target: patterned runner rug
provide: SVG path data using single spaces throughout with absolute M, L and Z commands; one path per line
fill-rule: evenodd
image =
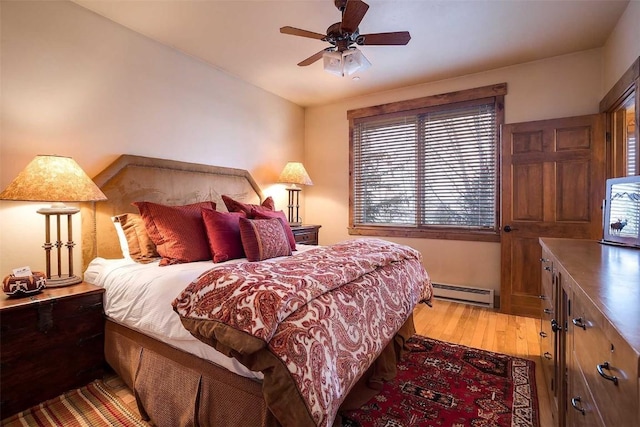
M 40 404 L 8 418 L 2 421 L 1 425 L 9 427 L 28 426 L 51 427 L 55 426 L 74 427 L 145 427 L 149 425 L 142 421 L 128 409 L 126 405 L 110 394 L 99 379 L 84 387 L 67 392 L 60 396 Z
M 399 364 L 396 379 L 384 386 L 382 391 L 360 409 L 343 413 L 343 427 L 405 427 L 414 426 L 489 427 L 539 427 L 539 411 L 535 379 L 535 363 L 528 360 L 453 344 L 415 335 L 408 341 L 411 351 Z

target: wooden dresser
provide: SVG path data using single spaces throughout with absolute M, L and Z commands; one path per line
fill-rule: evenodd
M 28 297 L 16 298 L 0 297 L 0 417 L 4 418 L 69 390 L 85 385 L 91 381 L 102 376 L 104 365 L 104 341 L 103 288 L 83 283 L 61 288 L 47 288 L 41 293 Z
M 550 398 L 555 426 L 569 426 L 634 427 L 640 424 L 640 249 L 604 245 L 594 241 L 584 240 L 541 238 L 542 254 L 542 304 L 540 340 L 542 357 L 541 364 Z

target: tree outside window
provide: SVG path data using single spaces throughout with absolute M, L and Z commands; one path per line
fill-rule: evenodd
M 350 233 L 368 235 L 415 236 L 494 241 L 498 238 L 499 166 L 499 145 L 498 130 L 504 120 L 503 103 L 506 84 L 493 86 L 363 109 L 350 111 L 351 174 Z

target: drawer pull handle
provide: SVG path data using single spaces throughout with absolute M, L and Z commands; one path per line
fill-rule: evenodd
M 553 312 L 553 309 L 547 309 L 549 308 L 543 310 L 544 312 L 544 314 L 553 314 L 554 310 Z
M 578 405 L 580 402 L 581 404 L 581 399 L 578 395 L 577 397 L 573 397 L 571 400 L 571 404 L 574 409 L 578 411 L 583 415 L 587 414 L 586 413 L 585 409 Z
M 540 257 L 540 262 L 545 263 L 549 262 L 549 259 L 541 258 Z
M 618 385 L 618 379 L 616 376 L 612 376 L 607 374 L 603 372 L 603 369 L 609 370 L 610 368 L 609 362 L 605 362 L 602 364 L 597 365 L 597 371 L 600 376 L 608 380 L 613 382 L 616 385 Z
M 543 355 L 546 359 L 551 360 L 553 356 L 552 357 L 551 353 L 547 352 L 546 351 Z
M 576 326 L 581 328 L 584 330 L 586 330 L 586 325 L 581 317 L 576 318 L 572 319 L 572 323 Z
M 90 341 L 103 336 L 103 333 L 101 332 L 90 336 L 81 338 L 77 341 L 76 345 L 80 347 L 81 346 L 82 346 L 88 341 Z
M 551 322 L 551 328 L 554 333 L 560 331 L 561 329 L 561 328 L 558 324 L 558 323 L 554 318 Z
M 53 304 L 48 304 L 44 305 L 39 305 L 38 308 L 38 324 L 37 322 L 38 331 L 46 334 L 52 329 L 53 325 L 53 313 L 52 315 Z
M 85 311 L 89 311 L 98 309 L 102 308 L 103 303 L 101 302 L 103 301 L 99 301 L 99 302 L 88 305 L 83 305 L 79 306 L 78 311 L 82 312 Z
M 548 298 L 544 295 L 539 295 L 538 298 L 542 300 L 546 300 Z
M 545 338 L 547 337 L 547 335 L 544 331 L 540 331 L 542 332 L 539 332 L 540 337 Z
M 544 270 L 549 271 L 551 271 L 551 267 L 550 266 L 546 266 L 545 265 Z

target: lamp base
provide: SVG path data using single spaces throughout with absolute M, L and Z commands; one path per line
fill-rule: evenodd
M 82 282 L 82 278 L 78 276 L 72 275 L 73 276 L 65 275 L 60 275 L 62 276 L 57 276 L 46 279 L 46 288 L 63 287 L 68 286 L 80 283 Z

